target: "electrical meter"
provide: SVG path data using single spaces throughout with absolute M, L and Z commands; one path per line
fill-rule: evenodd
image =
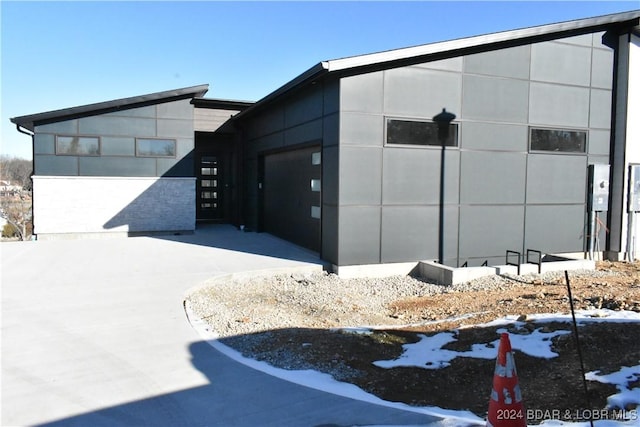
M 601 164 L 593 164 L 589 166 L 589 211 L 608 211 L 609 189 L 609 165 Z
M 640 165 L 629 165 L 629 183 L 628 206 L 628 212 L 636 212 L 640 211 Z

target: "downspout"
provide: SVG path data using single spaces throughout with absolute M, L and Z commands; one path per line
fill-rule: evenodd
M 34 133 L 28 130 L 24 130 L 21 126 L 20 124 L 16 124 L 16 128 L 18 132 L 23 133 L 23 134 L 31 136 L 33 139 Z
M 31 207 L 32 229 L 32 236 L 34 236 L 33 231 L 35 228 L 34 205 L 33 176 L 35 172 L 35 141 L 34 139 L 35 133 L 27 129 L 23 128 L 20 124 L 16 123 L 16 130 L 20 133 L 27 135 L 31 137 L 32 159 L 32 172 L 30 177 L 32 182 L 31 187 L 32 185 L 31 192 Z M 21 239 L 24 240 L 24 234 Z

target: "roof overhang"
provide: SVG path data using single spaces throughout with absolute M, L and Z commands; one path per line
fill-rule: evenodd
M 202 97 L 208 90 L 208 84 L 195 86 L 148 94 L 74 107 L 35 114 L 16 117 L 10 119 L 11 122 L 33 133 L 35 126 L 63 121 L 83 117 L 91 116 L 157 104 L 198 97 Z
M 256 103 L 252 101 L 226 100 L 222 99 L 202 98 L 193 98 L 191 102 L 196 108 L 211 109 L 229 110 L 242 111 L 250 107 Z
M 380 64 L 386 64 L 411 60 L 428 60 L 430 56 L 447 54 L 456 56 L 467 51 L 479 52 L 574 36 L 593 32 L 610 30 L 616 28 L 625 31 L 637 31 L 640 18 L 640 10 L 622 13 L 526 28 L 471 37 L 370 54 L 327 61 L 327 68 L 329 72 L 334 72 Z
M 297 77 L 260 100 L 253 106 L 238 115 L 237 118 L 247 116 L 280 97 L 330 74 L 347 75 L 405 66 L 418 63 L 434 61 L 459 56 L 563 38 L 601 31 L 633 32 L 640 33 L 640 10 L 626 12 L 564 22 L 507 31 L 404 48 L 381 52 L 337 59 L 320 62 Z

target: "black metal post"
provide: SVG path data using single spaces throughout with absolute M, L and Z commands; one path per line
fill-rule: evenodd
M 443 264 L 444 262 L 444 238 L 445 226 L 444 222 L 445 192 L 445 149 L 447 140 L 449 136 L 449 124 L 457 117 L 453 114 L 448 112 L 443 108 L 442 112 L 432 118 L 438 127 L 438 137 L 441 147 L 440 176 L 439 210 L 439 224 L 438 247 L 438 263 Z

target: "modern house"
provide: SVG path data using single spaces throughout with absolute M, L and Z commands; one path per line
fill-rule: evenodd
M 339 270 L 374 265 L 401 266 L 433 258 L 451 266 L 504 263 L 505 251 L 534 249 L 546 253 L 585 253 L 592 235 L 607 256 L 622 258 L 636 243 L 628 212 L 630 166 L 640 162 L 640 11 L 634 11 L 321 62 L 256 103 L 203 98 L 208 86 L 198 86 L 10 119 L 22 132 L 33 134 L 34 160 L 34 232 L 41 238 L 91 233 L 138 233 L 191 231 L 199 220 L 215 220 L 277 235 L 313 250 Z M 448 125 L 440 126 L 434 118 L 445 109 L 456 116 Z M 603 203 L 593 206 L 588 197 L 595 190 Z M 595 176 L 589 173 L 591 165 L 604 165 Z

